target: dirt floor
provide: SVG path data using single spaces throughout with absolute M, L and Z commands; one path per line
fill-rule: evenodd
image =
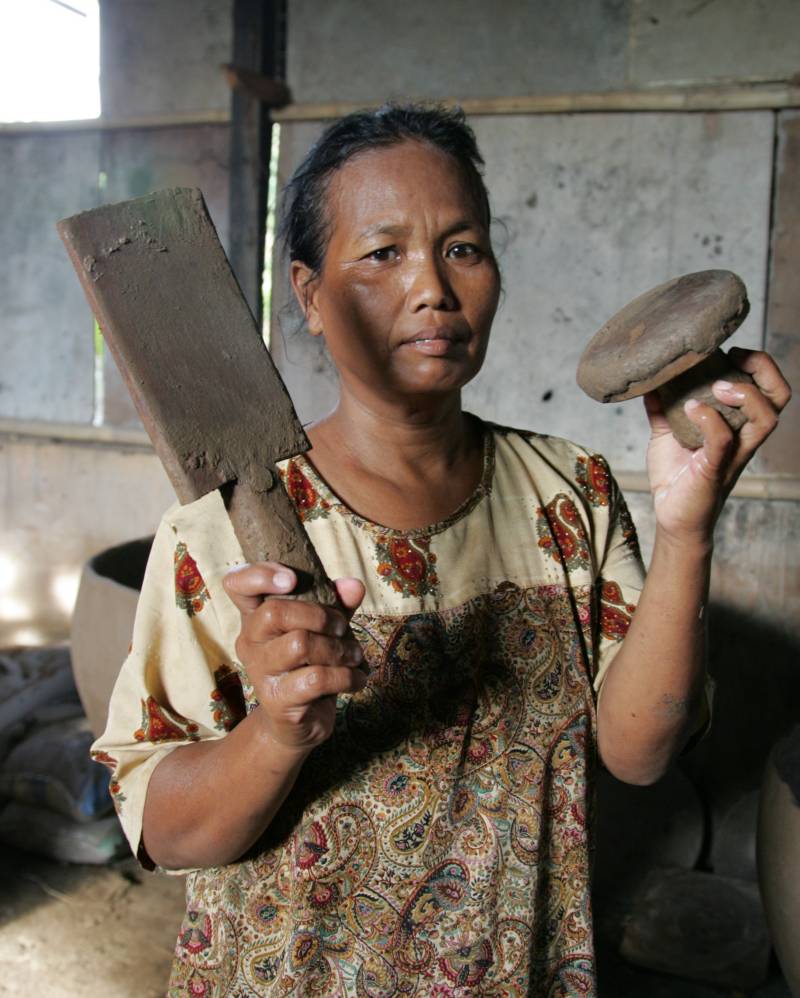
M 184 878 L 143 873 L 132 858 L 108 867 L 67 866 L 5 848 L 0 863 L 0 995 L 37 998 L 160 998 L 165 992 L 173 948 L 184 909 Z
M 0 996 L 43 998 L 160 998 L 164 995 L 174 943 L 183 913 L 183 878 L 143 873 L 132 858 L 107 867 L 68 866 L 6 848 L 0 859 Z M 624 963 L 613 951 L 599 949 L 600 998 L 792 998 L 777 966 L 772 967 L 769 981 L 755 992 L 722 990 L 641 970 Z

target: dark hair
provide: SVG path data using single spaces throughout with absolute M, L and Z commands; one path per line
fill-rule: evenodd
M 410 140 L 428 143 L 453 157 L 461 169 L 488 226 L 491 218 L 488 195 L 482 176 L 483 159 L 478 149 L 475 136 L 460 108 L 450 109 L 440 105 L 402 104 L 388 103 L 379 108 L 349 114 L 329 126 L 299 165 L 285 189 L 282 214 L 278 235 L 290 259 L 305 263 L 315 275 L 321 271 L 329 235 L 326 208 L 327 187 L 334 174 L 351 158 L 361 152 Z

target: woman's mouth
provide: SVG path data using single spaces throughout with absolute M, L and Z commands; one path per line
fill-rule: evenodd
M 430 356 L 445 356 L 456 352 L 461 353 L 468 341 L 468 336 L 461 332 L 456 330 L 440 328 L 423 329 L 406 340 L 400 345 Z

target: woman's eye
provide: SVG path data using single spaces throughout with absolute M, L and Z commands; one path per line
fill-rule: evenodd
M 457 259 L 464 259 L 479 255 L 481 251 L 479 247 L 474 244 L 464 242 L 453 244 L 447 251 L 447 256 Z
M 379 262 L 387 262 L 396 258 L 397 254 L 397 248 L 394 246 L 389 246 L 374 250 L 367 254 L 367 258 Z

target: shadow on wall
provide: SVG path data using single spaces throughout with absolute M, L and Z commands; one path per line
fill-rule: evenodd
M 756 619 L 739 609 L 721 605 L 712 605 L 709 620 L 709 669 L 716 682 L 713 724 L 707 736 L 683 761 L 682 767 L 698 789 L 712 817 L 724 817 L 744 794 L 760 787 L 767 756 L 774 743 L 800 720 L 800 639 L 798 635 Z M 713 852 L 713 833 L 709 846 L 709 858 Z
M 756 837 L 760 788 L 771 748 L 800 718 L 800 642 L 797 637 L 726 605 L 711 605 L 709 620 L 709 669 L 716 683 L 711 731 L 659 783 L 651 787 L 630 787 L 600 771 L 597 789 L 597 851 L 594 882 L 598 935 L 608 975 L 620 974 L 618 995 L 629 994 L 621 985 L 622 976 L 631 974 L 613 953 L 626 952 L 635 964 L 724 987 L 742 983 L 749 976 L 751 989 L 765 982 L 769 943 L 757 890 Z M 641 940 L 648 932 L 662 941 L 648 952 Z M 631 978 L 632 995 L 644 985 L 642 979 Z M 730 967 L 741 955 L 742 967 Z
M 767 758 L 774 743 L 800 720 L 800 639 L 786 631 L 760 621 L 738 609 L 716 604 L 709 609 L 709 670 L 715 681 L 712 727 L 703 739 L 677 763 L 678 776 L 670 774 L 652 788 L 627 787 L 603 773 L 598 788 L 601 829 L 600 850 L 605 832 L 611 842 L 629 841 L 640 856 L 651 856 L 652 848 L 642 841 L 644 829 L 637 824 L 651 810 L 658 810 L 666 800 L 677 825 L 675 807 L 689 812 L 702 811 L 702 836 L 693 865 L 718 873 L 722 833 L 727 834 L 732 815 L 738 811 L 739 831 L 747 834 L 747 816 L 742 812 L 751 810 L 755 820 L 755 799 L 763 777 Z M 751 875 L 743 856 L 738 874 L 726 864 L 725 872 L 747 877 Z M 689 834 L 683 821 L 683 835 Z M 751 798 L 751 807 L 743 799 Z

